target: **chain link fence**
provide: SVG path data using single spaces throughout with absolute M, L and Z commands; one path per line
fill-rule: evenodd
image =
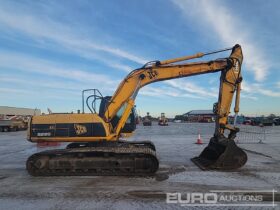
M 280 126 L 266 126 L 262 127 L 258 126 L 242 125 L 238 126 L 240 128 L 240 132 L 238 133 L 236 138 L 236 142 L 240 144 L 245 143 L 243 144 L 254 143 L 260 143 L 275 142 L 279 142 L 280 144 Z
M 269 143 L 280 143 L 280 126 L 266 126 L 262 127 L 258 126 L 244 125 L 238 124 L 237 126 L 240 130 L 241 131 L 237 133 L 237 137 L 235 139 L 238 144 L 248 144 Z M 213 135 L 214 130 L 215 128 L 215 124 L 213 123 L 184 123 L 180 124 L 178 123 L 171 125 L 172 126 L 180 127 L 180 129 L 176 130 L 174 128 L 174 135 L 181 133 L 184 135 L 185 134 L 196 135 L 200 134 L 202 139 L 205 141 L 209 140 Z M 227 130 L 225 133 L 226 137 L 227 136 L 229 132 Z

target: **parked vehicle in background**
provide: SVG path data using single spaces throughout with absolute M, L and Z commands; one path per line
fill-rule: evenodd
M 251 120 L 246 120 L 241 124 L 246 125 L 252 125 L 253 123 L 253 121 Z
M 275 118 L 274 117 L 273 122 L 275 126 L 279 126 L 280 124 L 280 118 Z
M 272 126 L 273 124 L 273 119 L 266 117 L 254 117 L 256 118 L 252 118 L 252 124 L 250 125 L 257 126 Z
M 143 119 L 143 126 L 152 126 L 152 118 L 149 113 L 148 111 L 147 114 Z
M 0 132 L 6 132 L 13 131 L 26 130 L 27 128 L 27 122 L 28 120 L 21 117 L 19 117 L 15 116 L 15 117 L 6 118 L 4 119 L 0 119 Z
M 273 126 L 274 122 L 273 123 L 273 119 L 269 118 L 265 118 L 267 117 L 263 118 L 260 125 L 263 126 Z
M 165 113 L 161 113 L 161 115 L 158 120 L 158 125 L 163 126 L 168 126 L 168 120 L 165 116 Z
M 236 122 L 238 124 L 245 124 L 243 123 L 247 120 L 250 120 L 250 118 L 247 118 L 243 115 L 239 115 L 238 117 L 237 115 Z M 229 116 L 228 119 L 228 123 L 230 124 L 234 124 L 234 116 Z

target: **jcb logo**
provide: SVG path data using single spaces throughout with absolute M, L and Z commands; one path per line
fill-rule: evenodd
M 87 131 L 86 126 L 81 125 L 77 124 L 74 124 L 74 128 L 77 135 L 81 135 L 87 133 Z
M 237 74 L 239 71 L 239 62 L 236 62 L 234 68 L 234 70 Z
M 156 78 L 158 74 L 157 71 L 149 71 L 147 72 L 150 79 L 152 79 Z

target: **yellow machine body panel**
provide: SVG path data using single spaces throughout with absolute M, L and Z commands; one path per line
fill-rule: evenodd
M 104 121 L 98 114 L 47 114 L 49 115 L 34 116 L 31 120 L 29 125 L 28 136 L 28 140 L 32 142 L 45 141 L 59 141 L 64 142 L 81 141 L 90 141 L 109 140 L 113 138 L 109 131 L 109 126 Z

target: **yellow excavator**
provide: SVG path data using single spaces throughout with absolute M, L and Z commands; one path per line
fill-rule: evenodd
M 149 141 L 126 141 L 120 139 L 124 136 L 130 134 L 136 129 L 135 116 L 135 100 L 138 92 L 143 86 L 159 81 L 217 72 L 221 72 L 218 102 L 214 104 L 213 109 L 216 115 L 214 135 L 210 140 L 208 145 L 197 158 L 196 156 L 191 160 L 203 170 L 233 170 L 241 167 L 247 162 L 247 154 L 235 144 L 234 139 L 239 129 L 226 123 L 229 114 L 233 98 L 235 93 L 235 105 L 234 110 L 236 117 L 239 110 L 239 104 L 242 78 L 241 73 L 241 66 L 243 59 L 241 45 L 235 45 L 234 47 L 207 53 L 198 53 L 194 55 L 161 61 L 150 61 L 142 67 L 134 70 L 128 74 L 118 87 L 113 96 L 103 96 L 97 89 L 93 89 L 93 94 L 87 97 L 86 104 L 92 113 L 84 113 L 84 105 L 82 113 L 74 113 L 50 114 L 32 117 L 29 123 L 28 134 L 28 140 L 32 142 L 72 142 L 64 149 L 48 150 L 31 155 L 26 162 L 26 167 L 29 174 L 35 176 L 107 175 L 118 175 L 139 176 L 153 175 L 158 170 L 159 165 L 154 144 Z M 229 57 L 209 61 L 195 62 L 182 62 L 189 60 L 228 50 L 232 50 Z M 99 104 L 99 112 L 95 103 Z

